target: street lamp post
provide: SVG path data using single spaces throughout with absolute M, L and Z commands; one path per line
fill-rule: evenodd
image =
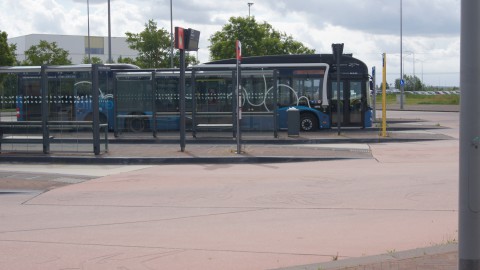
M 111 40 L 111 21 L 110 4 L 110 0 L 108 0 L 108 45 L 108 63 L 113 63 L 112 57 Z
M 87 20 L 88 36 L 88 55 L 89 63 L 91 63 L 91 52 L 90 35 L 90 28 L 89 11 L 89 0 L 87 0 Z
M 403 110 L 404 108 L 404 98 L 403 100 L 404 95 L 404 91 L 403 76 L 403 5 L 402 0 L 400 0 L 400 87 L 400 109 Z
M 412 53 L 413 61 L 413 89 L 411 90 L 415 91 L 415 85 L 417 81 L 415 77 L 415 52 L 410 52 Z
M 404 57 L 406 57 L 410 55 L 412 55 L 413 67 L 413 75 L 412 79 L 414 83 L 413 84 L 413 89 L 411 90 L 415 91 L 416 90 L 415 87 L 415 52 L 411 51 L 406 51 L 404 52 L 408 54 Z M 404 62 L 402 57 L 402 60 L 403 70 L 405 69 L 404 66 L 403 62 Z
M 422 84 L 424 82 L 423 69 L 423 63 L 427 60 L 423 59 L 417 59 L 415 60 L 421 63 L 421 80 Z
M 174 44 L 173 27 L 173 13 L 172 0 L 170 0 L 170 13 L 171 31 L 170 35 L 171 37 L 171 47 L 170 56 L 171 68 L 175 67 L 174 66 L 173 59 L 173 55 L 174 49 L 173 51 Z M 198 57 L 197 58 L 198 60 Z
M 249 2 L 248 4 L 247 2 L 249 9 L 249 18 L 250 16 L 250 8 L 254 3 Z

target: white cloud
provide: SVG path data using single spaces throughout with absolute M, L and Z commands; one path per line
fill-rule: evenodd
M 209 38 L 215 31 L 219 31 L 231 16 L 248 16 L 248 2 L 253 2 L 250 13 L 260 22 L 267 21 L 277 30 L 288 34 L 320 53 L 331 53 L 331 43 L 345 43 L 345 52 L 350 52 L 371 66 L 381 67 L 381 53 L 386 52 L 389 60 L 388 65 L 389 81 L 394 81 L 399 75 L 399 30 L 400 12 L 399 1 L 369 0 L 362 1 L 354 0 L 331 1 L 307 0 L 298 1 L 286 0 L 239 1 L 233 0 L 218 1 L 210 0 L 173 0 L 173 26 L 190 27 L 201 31 L 200 50 L 198 54 L 201 61 L 208 61 Z M 424 75 L 429 74 L 430 84 L 435 84 L 447 77 L 446 84 L 458 84 L 460 8 L 459 0 L 403 0 L 403 46 L 405 51 L 414 51 L 416 60 L 415 69 L 419 75 L 423 64 Z M 37 33 L 87 35 L 87 0 L 22 0 L 20 1 L 0 1 L 0 10 L 4 11 L 0 17 L 1 31 L 5 31 L 11 37 Z M 160 27 L 170 30 L 170 0 L 165 0 L 111 0 L 112 36 L 124 36 L 126 31 L 136 33 L 142 31 L 150 18 L 156 21 Z M 90 12 L 90 31 L 92 35 L 108 35 L 107 12 L 107 0 L 89 0 Z M 405 71 L 413 71 L 413 56 L 405 56 Z

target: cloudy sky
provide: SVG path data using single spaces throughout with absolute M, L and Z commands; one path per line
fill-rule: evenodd
M 331 53 L 331 43 L 345 43 L 345 53 L 352 53 L 370 67 L 377 66 L 377 83 L 381 78 L 381 53 L 387 53 L 387 81 L 391 83 L 400 76 L 400 0 L 269 0 L 173 0 L 173 25 L 201 30 L 200 49 L 198 55 L 201 62 L 209 61 L 208 45 L 210 36 L 221 29 L 231 16 L 248 16 L 249 8 L 247 2 L 254 3 L 249 10 L 258 22 L 266 21 L 279 31 L 287 33 L 319 53 Z M 404 74 L 416 75 L 429 85 L 458 86 L 459 82 L 460 30 L 460 0 L 402 0 Z M 87 0 L 2 0 L 0 4 L 0 31 L 5 31 L 10 38 L 30 34 L 60 34 L 87 35 Z M 111 0 L 112 36 L 125 36 L 125 32 L 137 33 L 142 31 L 150 18 L 156 21 L 158 26 L 170 31 L 170 0 Z M 90 27 L 91 35 L 108 35 L 107 14 L 107 0 L 90 0 Z

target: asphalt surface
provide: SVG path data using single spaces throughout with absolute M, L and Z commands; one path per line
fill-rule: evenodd
M 109 144 L 109 151 L 97 157 L 87 153 L 55 153 L 49 156 L 33 153 L 2 152 L 0 167 L 0 254 L 0 269 L 316 269 L 457 269 L 458 133 L 458 112 L 389 111 L 388 138 L 379 137 L 378 130 L 345 130 L 339 135 L 334 131 L 301 134 L 293 139 L 282 133 L 280 139 L 271 139 L 269 134 L 254 134 L 247 138 L 240 154 L 236 153 L 236 146 L 226 133 L 187 140 L 186 151 L 181 152 L 175 138 L 169 135 L 151 141 L 141 138 L 120 138 Z

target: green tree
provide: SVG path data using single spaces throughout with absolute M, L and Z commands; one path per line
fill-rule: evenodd
M 150 19 L 146 25 L 144 31 L 138 34 L 126 32 L 127 42 L 130 48 L 138 51 L 139 55 L 136 60 L 136 63 L 143 68 L 149 68 L 168 67 L 165 66 L 170 54 L 170 35 L 164 28 L 158 30 L 157 23 Z
M 8 36 L 6 32 L 0 31 L 0 66 L 12 66 L 17 64 L 16 56 L 15 54 L 16 48 L 16 44 L 8 44 L 7 39 L 8 41 Z M 11 96 L 15 96 L 16 92 L 15 88 L 16 84 L 15 76 L 11 75 L 4 74 L 0 74 L 0 96 L 4 97 Z M 15 105 L 11 103 L 2 102 L 0 105 L 0 109 L 13 109 Z
M 424 90 L 425 86 L 421 80 L 416 76 L 411 76 L 404 74 L 404 90 L 407 91 L 420 91 Z M 400 89 L 400 81 L 401 80 L 397 79 L 395 81 L 395 88 Z
M 0 66 L 11 66 L 16 64 L 16 57 L 15 53 L 16 49 L 16 44 L 13 44 L 9 45 L 7 41 L 8 39 L 8 35 L 6 32 L 0 31 Z
M 90 58 L 90 60 L 88 56 L 85 56 L 82 61 L 83 64 L 103 64 L 103 60 L 100 58 L 95 56 Z
M 26 60 L 21 63 L 24 65 L 42 65 L 46 64 L 51 65 L 65 65 L 72 64 L 72 62 L 69 58 L 69 52 L 63 49 L 58 47 L 57 43 L 55 42 L 50 43 L 42 39 L 39 44 L 31 46 L 25 53 Z
M 185 62 L 186 66 L 189 66 L 199 64 L 199 62 L 197 58 L 189 53 L 190 52 L 186 52 L 185 57 Z M 177 49 L 173 58 L 175 67 L 179 67 L 180 65 L 180 53 Z
M 380 83 L 377 87 L 376 85 L 377 92 L 380 91 L 382 91 L 382 86 L 383 88 L 382 83 Z M 386 89 L 389 89 L 390 87 L 389 83 L 388 82 L 387 80 L 386 85 Z
M 125 58 L 121 56 L 119 56 L 117 60 L 117 63 L 131 64 L 135 64 L 135 60 L 133 58 L 127 57 Z
M 231 17 L 228 24 L 224 25 L 221 31 L 215 32 L 210 38 L 211 45 L 209 46 L 211 59 L 214 60 L 226 59 L 235 57 L 235 41 L 239 39 L 242 43 L 242 56 L 248 56 L 277 55 L 294 54 L 311 54 L 316 51 L 305 46 L 300 42 L 294 40 L 292 36 L 280 32 L 274 29 L 271 25 L 266 22 L 262 23 L 258 23 L 253 16 L 251 17 Z

